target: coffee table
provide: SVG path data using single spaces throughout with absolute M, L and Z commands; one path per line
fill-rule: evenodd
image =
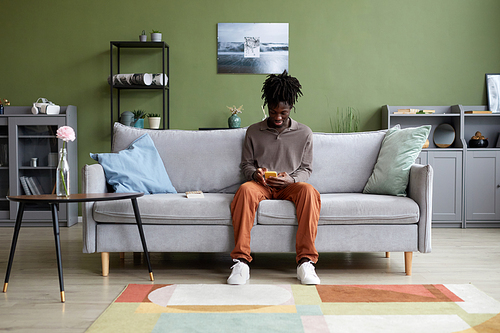
M 92 201 L 110 201 L 127 199 L 131 200 L 143 248 L 147 262 L 151 281 L 154 281 L 149 255 L 144 234 L 139 210 L 137 202 L 137 198 L 143 196 L 144 193 L 135 192 L 133 193 L 97 193 L 71 194 L 68 196 L 58 196 L 53 194 L 35 195 L 7 196 L 10 201 L 19 202 L 19 206 L 14 231 L 3 291 L 5 293 L 7 289 L 16 246 L 19 233 L 21 226 L 21 222 L 26 204 L 50 205 L 52 213 L 55 242 L 57 256 L 60 290 L 61 302 L 65 302 L 64 286 L 60 246 L 59 226 L 58 215 L 58 204 L 63 203 L 94 202 Z

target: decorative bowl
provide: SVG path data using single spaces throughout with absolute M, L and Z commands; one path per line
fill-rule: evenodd
M 488 140 L 486 139 L 470 139 L 469 142 L 469 148 L 486 148 L 488 145 Z

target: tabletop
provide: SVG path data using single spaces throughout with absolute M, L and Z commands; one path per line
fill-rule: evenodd
M 127 199 L 134 199 L 140 197 L 144 195 L 144 193 L 138 192 L 133 192 L 131 193 L 87 193 L 71 194 L 68 196 L 58 196 L 54 194 L 32 195 L 8 196 L 7 195 L 7 199 L 12 201 L 30 203 L 30 202 L 37 203 L 57 203 L 80 202 L 103 201 L 109 201 Z

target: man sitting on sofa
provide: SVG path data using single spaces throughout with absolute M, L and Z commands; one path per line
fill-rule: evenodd
M 231 267 L 232 271 L 227 284 L 245 284 L 250 276 L 248 263 L 252 261 L 250 245 L 251 236 L 250 234 L 259 202 L 268 199 L 290 200 L 295 204 L 298 223 L 296 242 L 297 277 L 302 284 L 320 284 L 320 279 L 316 274 L 314 264 L 318 258 L 315 242 L 321 205 L 320 194 L 312 185 L 305 183 L 312 171 L 313 149 L 313 133 L 309 127 L 291 119 L 289 115 L 295 103 L 302 94 L 300 82 L 285 71 L 281 74 L 268 76 L 262 88 L 264 105 L 268 105 L 269 117 L 261 122 L 252 125 L 247 129 L 242 156 L 241 168 L 247 181 L 240 186 L 231 204 L 232 219 L 234 228 L 235 246 L 231 256 L 235 264 Z M 277 177 L 265 177 L 266 171 L 277 171 Z

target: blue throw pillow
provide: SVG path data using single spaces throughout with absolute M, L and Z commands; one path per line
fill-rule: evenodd
M 107 182 L 112 186 L 116 193 L 143 192 L 146 194 L 165 193 L 177 193 L 170 180 L 160 156 L 149 134 L 145 134 L 132 142 L 128 148 L 116 153 L 108 153 L 90 154 L 90 157 L 102 164 Z

